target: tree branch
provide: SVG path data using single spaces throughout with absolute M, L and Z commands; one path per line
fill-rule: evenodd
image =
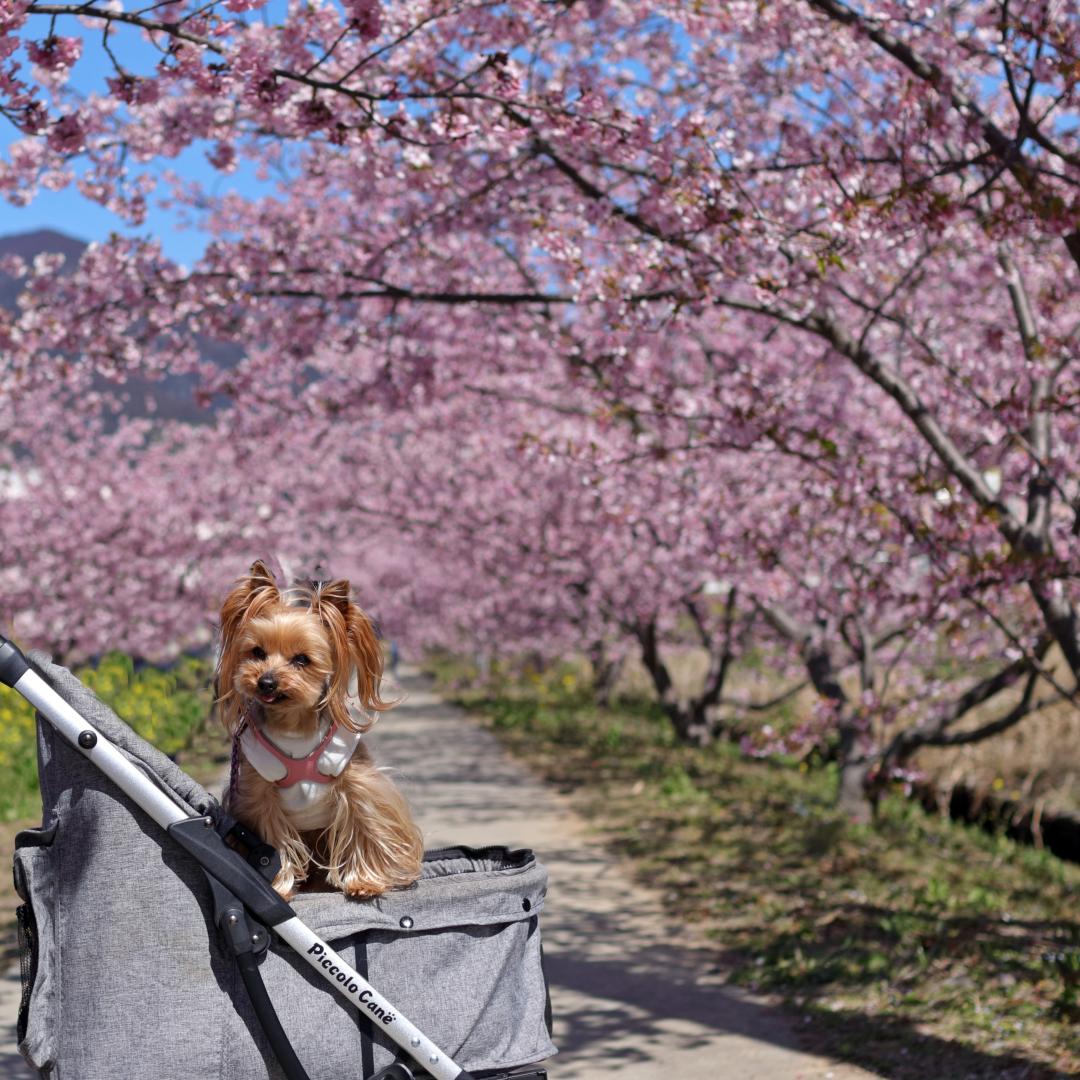
M 1033 655 L 1024 655 L 972 686 L 947 707 L 940 710 L 932 719 L 899 732 L 880 756 L 884 762 L 904 762 L 918 747 L 926 745 L 944 746 L 979 741 L 971 733 L 949 734 L 947 730 L 972 710 L 988 701 L 1012 685 L 1025 674 L 1030 677 L 1021 704 L 1024 709 L 1014 716 L 1015 709 L 994 724 L 1000 724 L 1006 719 L 1011 718 L 1005 726 L 1011 726 L 1030 711 L 1030 697 L 1040 673 L 1038 664 L 1045 656 L 1054 640 L 1049 633 L 1039 640 Z M 992 724 L 984 738 L 1006 727 L 996 727 Z
M 808 4 L 831 20 L 858 30 L 919 78 L 935 88 L 960 115 L 977 123 L 987 146 L 1014 178 L 1022 189 L 1029 194 L 1044 194 L 1038 182 L 1037 171 L 1021 151 L 1020 140 L 1007 136 L 978 105 L 974 100 L 956 86 L 937 65 L 927 60 L 877 21 L 835 0 L 807 0 Z M 1030 123 L 1021 131 L 1043 148 L 1075 166 L 1080 167 L 1080 156 L 1065 153 L 1043 134 L 1035 124 Z M 1062 238 L 1070 255 L 1080 268 L 1080 231 L 1074 231 Z
M 944 734 L 927 739 L 924 745 L 943 747 L 973 744 L 1009 729 L 1032 712 L 1036 712 L 1060 699 L 1052 697 L 1042 699 L 1033 704 L 1031 700 L 1034 687 L 1039 676 L 1034 671 L 1028 679 L 1023 696 L 1016 706 L 1000 717 L 978 728 L 963 732 Z
M 1049 463 L 1051 447 L 1051 427 L 1047 404 L 1053 392 L 1053 376 L 1047 369 L 1035 317 L 1023 279 L 1007 247 L 999 248 L 999 262 L 1006 276 L 1006 282 L 1026 358 L 1031 365 L 1043 373 L 1032 376 L 1029 400 L 1029 428 L 1028 437 L 1036 462 L 1036 470 L 1028 487 L 1028 510 L 1025 534 L 1029 545 L 1036 545 L 1039 552 L 1047 552 L 1050 546 L 1049 530 L 1053 487 L 1049 473 Z

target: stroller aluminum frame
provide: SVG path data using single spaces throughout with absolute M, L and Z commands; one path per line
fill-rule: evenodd
M 0 681 L 20 694 L 73 746 L 197 860 L 210 881 L 222 929 L 238 961 L 244 981 L 281 1066 L 290 1080 L 307 1078 L 281 1028 L 256 971 L 255 956 L 267 946 L 267 934 L 260 935 L 260 924 L 273 932 L 353 1006 L 377 1019 L 378 1028 L 436 1080 L 474 1080 L 472 1074 L 459 1066 L 296 915 L 292 907 L 273 890 L 268 879 L 225 842 L 223 834 L 236 822 L 191 814 L 119 750 L 62 697 L 36 671 L 13 643 L 0 635 Z M 397 1062 L 376 1075 L 387 1080 L 413 1076 Z M 254 917 L 255 923 L 246 917 L 244 908 Z

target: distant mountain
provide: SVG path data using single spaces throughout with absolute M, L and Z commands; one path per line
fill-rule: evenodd
M 64 255 L 66 259 L 62 272 L 71 272 L 88 245 L 84 242 L 53 230 L 44 229 L 21 234 L 0 237 L 0 256 L 16 255 L 30 262 L 38 255 L 44 253 Z M 9 275 L 0 273 L 0 306 L 10 310 L 15 310 L 17 297 L 23 286 L 19 280 Z
M 124 416 L 181 420 L 196 424 L 210 422 L 220 402 L 208 409 L 198 406 L 193 399 L 194 377 L 187 375 L 168 375 L 158 381 L 131 377 L 121 388 L 103 379 L 100 388 L 121 396 L 125 403 L 121 411 Z M 16 255 L 30 262 L 39 254 L 63 254 L 65 261 L 59 273 L 72 273 L 88 244 L 83 241 L 51 229 L 42 229 L 30 232 L 0 237 L 0 256 Z M 224 367 L 234 366 L 242 352 L 235 346 L 200 338 L 200 348 L 203 356 Z M 23 282 L 0 271 L 0 307 L 12 311 L 16 310 Z M 153 409 L 147 406 L 148 398 L 153 404 Z
M 51 229 L 42 229 L 31 232 L 0 237 L 0 255 L 7 255 L 11 254 L 30 259 L 43 252 L 63 254 L 68 257 L 69 263 L 79 258 L 88 245 L 80 240 Z

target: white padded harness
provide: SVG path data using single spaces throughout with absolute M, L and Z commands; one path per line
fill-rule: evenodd
M 288 775 L 286 765 L 255 736 L 253 725 L 260 724 L 260 736 L 285 756 L 298 760 L 306 758 L 316 750 L 326 737 L 330 723 L 327 717 L 313 734 L 304 736 L 277 736 L 272 740 L 261 725 L 261 717 L 249 715 L 248 723 L 240 736 L 240 748 L 248 762 L 267 781 L 275 783 Z M 329 783 L 308 780 L 302 780 L 287 787 L 278 788 L 278 798 L 295 826 L 301 829 L 325 826 L 326 807 L 322 805 L 329 794 Z M 350 761 L 361 741 L 363 735 L 338 726 L 317 760 L 317 771 L 329 779 L 339 776 Z

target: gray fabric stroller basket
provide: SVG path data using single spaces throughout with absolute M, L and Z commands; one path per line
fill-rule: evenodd
M 44 824 L 18 834 L 15 857 L 24 968 L 24 997 L 19 1019 L 19 1050 L 49 1080 L 188 1080 L 192 1077 L 237 1080 L 284 1076 L 214 921 L 212 889 L 199 863 L 75 747 L 39 717 L 38 745 Z M 537 1065 L 554 1053 L 538 923 L 545 899 L 546 871 L 527 850 L 453 848 L 427 854 L 418 885 L 368 901 L 351 900 L 338 893 L 300 894 L 290 903 L 295 914 L 471 1076 L 546 1075 Z M 259 968 L 282 1027 L 312 1080 L 425 1074 L 386 1034 L 380 1007 L 348 1002 L 293 949 L 275 939 L 259 958 Z M 216 800 L 156 749 L 142 740 L 66 670 L 35 654 L 32 666 L 72 707 L 194 817 L 218 812 Z

